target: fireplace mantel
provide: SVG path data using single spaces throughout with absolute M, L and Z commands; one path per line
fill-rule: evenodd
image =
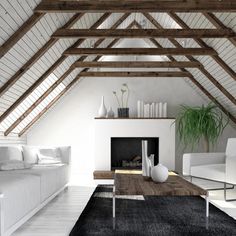
M 171 170 L 175 170 L 175 127 L 174 118 L 157 118 L 153 119 L 147 118 L 142 118 L 114 119 L 100 118 L 94 120 L 95 132 L 95 140 L 94 147 L 95 170 L 111 171 L 111 137 L 159 137 L 159 162 L 166 166 Z

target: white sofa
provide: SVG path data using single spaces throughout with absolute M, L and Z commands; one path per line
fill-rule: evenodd
M 183 155 L 183 175 L 193 177 L 201 178 L 224 183 L 224 196 L 226 201 L 228 201 L 226 197 L 226 184 L 236 185 L 236 138 L 230 138 L 227 143 L 226 152 L 224 153 L 189 153 Z M 235 199 L 230 199 L 233 200 Z
M 65 188 L 69 181 L 70 161 L 71 152 L 70 147 L 57 147 L 53 148 L 39 147 L 33 147 L 36 151 L 40 153 L 46 150 L 47 151 L 50 149 L 57 150 L 60 156 L 62 162 L 57 164 L 50 164 L 44 165 L 34 164 L 32 168 L 28 169 L 14 170 L 0 171 L 0 220 L 1 226 L 0 235 L 3 236 L 9 235 L 13 232 L 33 215 L 46 204 Z M 6 159 L 24 160 L 24 154 L 21 146 L 10 146 L 8 147 L 0 147 L 0 162 Z

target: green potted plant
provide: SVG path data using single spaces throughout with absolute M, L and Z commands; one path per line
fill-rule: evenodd
M 192 107 L 184 105 L 181 106 L 181 109 L 177 116 L 176 120 L 177 126 L 177 133 L 179 137 L 181 142 L 183 142 L 185 146 L 191 146 L 192 150 L 198 143 L 202 138 L 204 141 L 205 151 L 209 153 L 209 148 L 210 144 L 214 145 L 220 136 L 223 132 L 229 121 L 224 121 L 223 114 L 218 107 L 214 103 L 210 103 L 204 107 L 204 105 L 200 106 Z

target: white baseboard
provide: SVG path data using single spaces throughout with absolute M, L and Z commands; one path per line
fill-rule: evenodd
M 66 188 L 67 188 L 67 185 L 64 186 L 48 198 L 38 206 L 28 213 L 16 223 L 7 230 L 8 231 L 2 232 L 4 231 L 4 227 L 3 223 L 4 218 L 2 219 L 1 217 L 1 229 L 0 236 L 9 236 L 21 226 L 35 214 L 41 209 L 54 198 Z M 4 213 L 0 215 L 3 217 L 4 217 Z M 3 198 L 2 200 L 4 200 Z

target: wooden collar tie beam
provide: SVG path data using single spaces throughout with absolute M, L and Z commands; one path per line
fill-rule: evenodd
M 153 55 L 217 55 L 217 53 L 215 50 L 208 48 L 70 48 L 64 52 L 64 55 L 102 55 L 100 56 L 107 55 L 148 55 L 146 56 Z
M 42 1 L 35 10 L 37 12 L 94 12 L 151 12 L 164 12 L 168 11 L 185 12 L 198 12 L 202 11 L 209 12 L 236 12 L 236 0 L 223 0 L 225 1 L 213 0 L 209 1 L 201 0 L 196 1 L 190 0 L 181 1 L 179 0 L 166 1 L 162 0 L 141 0 L 137 1 L 125 0 L 116 1 L 112 0 L 105 0 L 96 1 L 92 0 L 72 1 L 67 1 L 56 0 L 52 1 Z
M 190 62 L 186 61 L 180 62 L 160 61 L 162 62 L 156 61 L 96 61 L 98 62 L 91 61 L 93 62 L 88 61 L 84 61 L 82 62 L 78 62 L 74 63 L 73 67 L 76 68 L 198 68 L 203 66 L 200 63 L 196 62 Z
M 236 33 L 231 29 L 128 29 L 130 30 L 124 29 L 92 29 L 94 30 L 88 29 L 59 29 L 51 36 L 54 38 L 112 38 L 228 38 L 235 37 Z
M 148 72 L 144 71 L 132 72 L 109 72 L 105 71 L 107 72 L 82 72 L 79 74 L 81 78 L 82 77 L 131 77 L 135 78 L 142 77 L 154 77 L 152 78 L 159 77 L 188 77 L 192 75 L 188 72 L 184 72 L 174 71 L 172 72 L 168 71 Z

